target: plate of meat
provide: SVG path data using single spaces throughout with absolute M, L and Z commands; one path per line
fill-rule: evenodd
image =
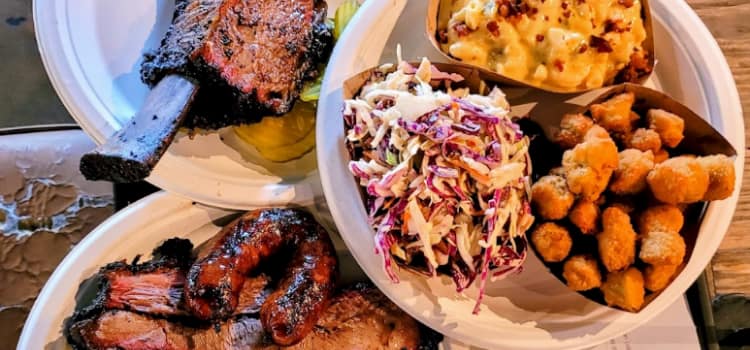
M 128 182 L 146 179 L 157 186 L 207 204 L 228 208 L 247 208 L 259 203 L 310 202 L 318 182 L 314 153 L 314 115 L 316 94 L 334 39 L 344 21 L 331 21 L 341 1 L 324 0 L 259 2 L 253 1 L 139 1 L 124 3 L 109 1 L 55 1 L 39 0 L 34 2 L 34 17 L 39 48 L 52 83 L 69 112 L 100 147 L 82 159 L 81 171 L 88 179 Z M 344 17 L 349 18 L 356 8 L 350 0 Z
M 320 98 L 317 151 L 323 190 L 338 231 L 362 269 L 385 294 L 409 314 L 451 338 L 477 346 L 494 349 L 580 349 L 603 343 L 646 323 L 684 293 L 710 261 L 731 222 L 738 198 L 745 153 L 744 123 L 734 80 L 719 48 L 696 14 L 682 1 L 447 1 L 368 2 L 336 45 L 330 63 L 338 68 L 325 76 Z M 642 33 L 651 27 L 655 65 L 644 85 L 638 85 L 642 64 L 630 71 L 625 64 L 636 48 L 650 50 Z M 436 2 L 449 12 L 447 32 L 427 30 Z M 548 146 L 534 147 L 535 141 L 562 135 L 571 137 L 563 150 Z M 611 9 L 614 17 L 597 16 L 596 33 L 581 35 L 573 20 L 586 24 L 581 32 L 587 32 L 595 21 L 579 21 L 590 14 L 608 14 Z M 582 94 L 559 94 L 531 87 L 551 85 L 588 90 Z M 635 30 L 644 13 L 638 6 L 651 6 L 642 28 Z M 631 74 L 638 79 L 615 85 L 618 76 Z M 547 157 L 556 163 L 545 170 L 536 161 Z M 547 177 L 535 186 L 537 169 Z M 594 67 L 609 60 L 620 61 L 613 66 Z M 702 201 L 717 199 L 704 207 Z
M 223 210 L 196 204 L 179 196 L 157 193 L 141 200 L 112 217 L 85 238 L 59 266 L 37 299 L 18 344 L 18 349 L 103 349 L 107 348 L 132 349 L 315 349 L 366 345 L 371 348 L 414 349 L 436 349 L 443 337 L 421 325 L 394 305 L 368 281 L 339 242 L 317 223 L 315 208 L 268 208 L 242 212 Z

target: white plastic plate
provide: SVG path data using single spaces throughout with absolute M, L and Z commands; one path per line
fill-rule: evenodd
M 143 53 L 157 48 L 172 19 L 175 0 L 34 0 L 34 19 L 38 44 L 45 67 L 52 83 L 63 103 L 85 132 L 100 145 L 133 116 L 145 99 L 149 89 L 140 79 L 140 65 Z M 300 159 L 284 163 L 275 163 L 264 160 L 255 149 L 239 140 L 228 127 L 219 131 L 198 135 L 193 140 L 181 132 L 147 180 L 162 189 L 185 196 L 202 203 L 227 208 L 245 209 L 261 203 L 268 204 L 305 203 L 311 201 L 319 183 L 314 152 L 309 152 Z M 329 14 L 331 17 L 342 0 L 328 0 Z
M 348 155 L 344 145 L 341 84 L 349 77 L 379 63 L 395 61 L 395 45 L 401 43 L 405 59 L 410 60 L 424 56 L 439 60 L 424 34 L 426 1 L 389 0 L 385 1 L 367 1 L 338 42 L 329 66 L 336 68 L 326 75 L 318 108 L 317 142 L 318 164 L 325 196 L 339 232 L 364 271 L 398 305 L 424 323 L 452 338 L 489 349 L 574 349 L 592 346 L 619 336 L 648 321 L 681 296 L 702 271 L 718 247 L 731 221 L 736 204 L 742 176 L 737 177 L 736 190 L 732 197 L 709 205 L 694 250 L 685 269 L 658 298 L 638 313 L 629 313 L 605 307 L 569 290 L 531 254 L 522 273 L 488 285 L 484 305 L 479 316 L 471 313 L 477 294 L 476 287 L 458 295 L 449 277 L 429 279 L 404 271 L 400 273 L 401 283 L 393 284 L 382 271 L 381 258 L 374 254 L 373 233 L 367 222 L 367 214 L 361 202 L 356 183 L 347 168 Z M 698 17 L 683 1 L 651 0 L 654 24 L 657 68 L 649 86 L 660 88 L 708 119 L 734 146 L 738 153 L 735 164 L 737 174 L 742 174 L 745 148 L 742 112 L 734 81 L 719 47 Z

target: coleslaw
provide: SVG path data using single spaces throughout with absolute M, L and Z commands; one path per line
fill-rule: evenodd
M 529 140 L 509 117 L 509 106 L 501 89 L 495 88 L 486 96 L 471 94 L 467 88 L 453 88 L 464 79 L 460 75 L 441 72 L 425 58 L 417 68 L 402 60 L 398 65 L 387 64 L 378 68 L 356 97 L 345 101 L 343 117 L 346 129 L 346 141 L 352 157 L 348 167 L 363 189 L 370 224 L 374 230 L 375 251 L 382 256 L 384 271 L 394 283 L 400 281 L 394 270 L 395 264 L 432 276 L 442 273 L 452 277 L 459 293 L 478 279 L 479 295 L 473 313 L 479 312 L 487 278 L 499 278 L 520 270 L 528 252 L 525 232 L 534 221 L 529 205 L 531 164 L 528 152 Z

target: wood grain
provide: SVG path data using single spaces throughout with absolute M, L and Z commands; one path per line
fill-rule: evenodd
M 689 4 L 703 20 L 718 42 L 734 75 L 736 84 L 741 98 L 744 114 L 746 143 L 750 144 L 749 130 L 750 122 L 750 20 L 750 0 L 686 0 Z M 746 171 L 743 177 L 743 183 L 737 208 L 730 228 L 711 264 L 710 271 L 714 285 L 710 287 L 716 294 L 739 293 L 750 295 L 750 174 Z M 745 158 L 745 169 L 750 168 L 750 157 Z

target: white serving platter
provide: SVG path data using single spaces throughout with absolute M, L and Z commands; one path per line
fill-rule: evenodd
M 153 249 L 166 239 L 176 237 L 190 239 L 196 247 L 217 233 L 221 227 L 216 225 L 239 212 L 198 204 L 183 197 L 163 192 L 159 192 L 144 198 L 113 215 L 84 238 L 65 258 L 56 269 L 39 295 L 25 324 L 17 349 L 39 349 L 56 350 L 69 349 L 62 333 L 64 319 L 71 316 L 75 308 L 79 286 L 107 263 L 122 260 L 132 261 L 135 256 L 141 254 L 145 260 Z M 338 236 L 330 228 L 330 220 L 323 204 L 319 202 L 306 207 L 330 232 L 340 260 L 341 285 L 367 280 L 366 275 L 361 271 Z
M 43 62 L 55 90 L 70 113 L 82 128 L 97 144 L 101 144 L 133 116 L 145 99 L 149 89 L 140 79 L 140 65 L 143 53 L 157 48 L 172 19 L 175 0 L 34 0 L 33 5 L 36 36 Z M 158 187 L 203 203 L 226 208 L 246 209 L 259 204 L 310 203 L 319 183 L 314 152 L 309 152 L 300 159 L 284 163 L 274 163 L 263 159 L 254 148 L 242 142 L 229 127 L 218 131 L 198 135 L 192 138 L 181 132 L 147 180 Z M 330 17 L 343 0 L 328 0 Z
M 338 229 L 357 262 L 382 291 L 402 308 L 424 323 L 454 339 L 490 349 L 576 349 L 594 346 L 626 333 L 653 318 L 680 297 L 700 274 L 715 252 L 730 224 L 737 201 L 742 176 L 738 176 L 733 197 L 712 203 L 706 212 L 695 248 L 685 269 L 659 297 L 638 313 L 629 313 L 605 307 L 567 289 L 565 285 L 547 271 L 533 253 L 528 260 L 522 273 L 488 285 L 484 305 L 478 316 L 471 313 L 477 294 L 476 287 L 457 295 L 451 280 L 447 277 L 428 280 L 423 277 L 404 271 L 400 273 L 401 283 L 393 284 L 383 271 L 380 257 L 374 254 L 373 232 L 369 226 L 365 209 L 361 202 L 357 185 L 347 168 L 348 155 L 344 145 L 344 134 L 342 118 L 342 81 L 379 63 L 396 61 L 396 44 L 401 44 L 405 60 L 412 60 L 427 56 L 437 62 L 440 58 L 426 38 L 424 26 L 427 1 L 388 0 L 384 1 L 367 1 L 338 43 L 330 63 L 335 69 L 326 75 L 318 108 L 317 141 L 318 164 L 325 196 Z M 732 143 L 738 153 L 735 164 L 737 174 L 742 174 L 745 148 L 743 119 L 739 99 L 732 75 L 716 42 L 698 17 L 684 1 L 652 0 L 651 4 L 653 13 L 657 66 L 648 86 L 663 90 L 704 117 Z

